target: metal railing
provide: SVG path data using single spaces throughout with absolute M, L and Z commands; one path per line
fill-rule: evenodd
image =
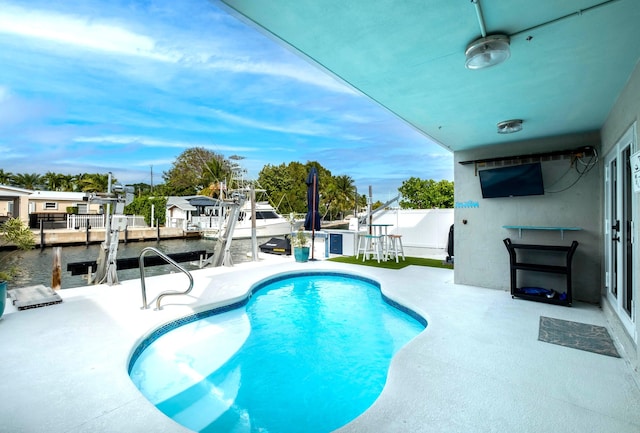
M 185 269 L 172 259 L 154 247 L 146 247 L 141 252 L 139 258 L 139 265 L 141 280 L 142 299 L 143 303 L 142 309 L 148 309 L 146 291 L 144 265 L 144 256 L 149 252 L 153 252 L 177 269 L 187 275 L 190 281 L 188 289 L 184 292 L 172 291 L 166 291 L 159 294 L 156 300 L 156 310 L 162 310 L 160 303 L 163 297 L 177 295 L 186 295 L 192 290 L 194 283 L 191 273 Z

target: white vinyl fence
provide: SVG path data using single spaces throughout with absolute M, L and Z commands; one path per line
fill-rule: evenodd
M 454 223 L 454 209 L 422 209 L 418 210 L 400 209 L 390 209 L 374 215 L 373 222 L 379 224 L 392 224 L 388 231 L 389 234 L 399 234 L 403 236 L 402 238 L 404 246 L 424 248 L 432 248 L 443 249 L 447 247 L 450 226 Z
M 105 214 L 92 214 L 78 215 L 72 214 L 67 216 L 67 229 L 80 229 L 85 230 L 88 228 L 105 228 Z M 133 215 L 127 215 L 127 226 L 132 228 L 137 227 L 139 228 L 148 226 L 145 221 L 143 216 Z

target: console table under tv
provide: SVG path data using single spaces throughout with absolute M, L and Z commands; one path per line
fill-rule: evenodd
M 517 244 L 512 243 L 510 237 L 503 240 L 508 251 L 510 259 L 510 285 L 512 298 L 516 297 L 529 300 L 554 304 L 570 306 L 572 302 L 572 276 L 571 271 L 572 259 L 578 245 L 578 242 L 574 240 L 569 246 L 553 245 Z M 517 271 L 530 271 L 565 275 L 566 279 L 566 291 L 563 295 L 558 293 L 548 298 L 544 292 L 538 293 L 517 287 Z M 565 260 L 564 264 L 560 265 L 553 265 L 527 262 L 521 259 L 519 262 L 517 251 L 527 251 L 525 250 L 554 253 L 561 253 Z
M 579 231 L 583 229 L 579 227 L 566 227 L 534 226 L 512 225 L 504 225 L 503 228 L 507 229 L 518 230 L 519 235 L 520 239 L 522 236 L 522 232 L 526 230 L 539 231 L 559 231 L 561 235 L 561 239 L 564 239 L 564 232 L 569 231 Z

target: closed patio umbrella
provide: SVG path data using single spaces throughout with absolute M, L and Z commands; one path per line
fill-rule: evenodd
M 314 251 L 315 231 L 321 229 L 320 214 L 318 211 L 319 195 L 318 178 L 318 174 L 315 167 L 311 167 L 309 174 L 306 181 L 307 187 L 307 192 L 308 210 L 306 215 L 304 224 L 305 230 L 309 230 L 312 231 L 312 235 L 311 260 L 315 260 L 314 255 Z

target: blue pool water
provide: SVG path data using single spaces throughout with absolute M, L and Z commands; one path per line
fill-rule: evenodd
M 424 329 L 426 322 L 408 310 L 402 311 L 385 301 L 377 284 L 372 281 L 346 275 L 322 273 L 278 278 L 258 286 L 246 306 L 214 314 L 177 327 L 148 341 L 133 355 L 129 375 L 142 393 L 163 412 L 184 426 L 199 432 L 231 432 L 314 433 L 329 432 L 349 422 L 366 410 L 382 392 L 392 355 Z

